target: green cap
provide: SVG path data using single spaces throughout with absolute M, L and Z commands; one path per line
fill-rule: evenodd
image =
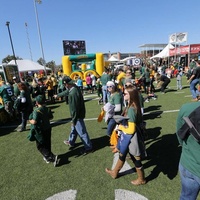
M 45 103 L 44 99 L 42 95 L 38 95 L 35 99 L 36 102 L 38 102 L 38 104 L 42 104 Z

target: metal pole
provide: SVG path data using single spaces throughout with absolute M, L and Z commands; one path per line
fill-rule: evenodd
M 33 61 L 31 47 L 29 38 L 28 29 L 28 25 L 29 24 L 25 23 L 26 31 L 28 44 L 30 53 L 31 60 Z
M 14 59 L 15 61 L 16 66 L 17 65 L 16 58 L 13 45 L 11 34 L 9 25 L 10 23 L 8 20 L 6 23 L 7 28 L 8 26 L 8 31 L 11 45 Z
M 34 1 L 34 5 L 36 18 L 38 32 L 40 44 L 42 56 L 44 62 L 45 62 L 44 53 L 43 49 L 42 40 L 40 29 L 40 26 L 39 21 L 37 8 L 36 3 L 36 1 L 40 4 L 41 2 L 41 0 L 32 0 Z M 43 63 L 45 74 L 46 77 L 47 75 L 45 63 Z

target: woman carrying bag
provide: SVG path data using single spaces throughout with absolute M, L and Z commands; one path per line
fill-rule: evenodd
M 129 153 L 132 160 L 136 168 L 138 178 L 130 182 L 134 185 L 141 185 L 146 183 L 143 166 L 141 160 L 144 155 L 145 157 L 145 153 L 144 138 L 140 127 L 143 121 L 141 110 L 141 109 L 138 90 L 130 86 L 130 87 L 125 88 L 124 95 L 124 100 L 128 102 L 128 105 L 124 115 L 125 117 L 129 118 L 127 126 L 125 126 L 121 124 L 118 126 L 118 130 L 121 131 L 120 139 L 119 139 L 117 147 L 119 150 L 119 158 L 115 167 L 113 170 L 106 168 L 105 170 L 113 179 L 117 178 L 119 172 L 123 166 L 126 159 L 127 153 Z

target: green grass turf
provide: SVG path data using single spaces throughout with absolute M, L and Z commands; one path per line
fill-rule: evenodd
M 175 200 L 179 198 L 181 187 L 178 172 L 178 165 L 181 149 L 178 145 L 175 133 L 176 127 L 177 110 L 179 110 L 182 104 L 191 101 L 190 91 L 185 76 L 183 80 L 184 89 L 180 91 L 175 91 L 176 85 L 176 79 L 172 79 L 166 94 L 162 94 L 157 91 L 158 99 L 145 104 L 145 112 L 147 113 L 144 118 L 147 123 L 147 128 L 149 137 L 146 141 L 147 152 L 151 158 L 143 161 L 145 172 L 148 182 L 145 186 L 134 186 L 129 182 L 135 178 L 137 174 L 128 174 L 119 178 L 114 180 L 105 173 L 105 167 L 112 167 L 113 155 L 108 145 L 108 138 L 105 133 L 106 131 L 106 125 L 104 121 L 98 123 L 96 119 L 100 112 L 101 106 L 97 104 L 97 100 L 90 100 L 86 101 L 86 107 L 87 111 L 85 123 L 96 152 L 83 156 L 77 156 L 83 146 L 79 138 L 77 140 L 77 147 L 71 151 L 68 148 L 62 141 L 68 137 L 70 130 L 69 109 L 65 102 L 49 105 L 52 109 L 54 113 L 54 117 L 53 122 L 60 122 L 52 124 L 52 151 L 60 157 L 60 165 L 54 169 L 53 164 L 47 164 L 43 161 L 42 157 L 36 148 L 35 142 L 29 142 L 27 139 L 28 131 L 19 133 L 13 130 L 17 127 L 4 128 L 5 125 L 0 127 L 0 158 L 1 162 L 0 167 L 0 199 L 5 200 L 43 200 L 57 193 L 72 189 L 77 191 L 77 200 L 114 200 L 114 195 L 115 189 L 122 189 L 136 192 L 151 200 Z M 129 159 L 128 162 L 133 168 L 133 165 Z

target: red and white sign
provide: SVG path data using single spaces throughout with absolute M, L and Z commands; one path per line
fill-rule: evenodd
M 170 56 L 179 55 L 184 55 L 189 53 L 190 52 L 190 48 L 188 44 L 187 46 L 183 46 L 172 49 L 169 50 L 169 54 Z

